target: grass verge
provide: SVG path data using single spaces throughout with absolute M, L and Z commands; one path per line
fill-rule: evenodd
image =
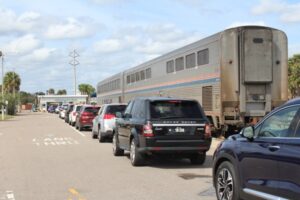
M 9 115 L 4 115 L 4 121 L 7 120 L 8 120 L 14 117 L 15 116 Z M 2 121 L 2 115 L 0 113 L 0 121 Z

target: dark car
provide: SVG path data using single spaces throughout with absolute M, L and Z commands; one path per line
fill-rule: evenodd
M 197 101 L 181 99 L 156 97 L 151 98 L 136 98 L 129 103 L 123 115 L 117 112 L 117 122 L 115 134 L 113 136 L 113 152 L 115 156 L 122 155 L 125 149 L 126 150 L 130 151 L 130 159 L 133 166 L 142 165 L 144 164 L 145 157 L 156 154 L 174 155 L 180 157 L 185 157 L 190 159 L 192 164 L 203 164 L 206 157 L 206 153 L 209 149 L 211 144 L 211 135 L 209 123 L 201 107 Z
M 74 105 L 75 104 L 69 104 L 65 112 L 65 118 L 64 119 L 66 123 L 69 123 L 69 116 L 70 112 L 72 112 Z
M 76 117 L 75 127 L 81 131 L 84 128 L 89 128 L 91 129 L 93 125 L 93 120 L 97 115 L 100 108 L 99 106 L 89 105 L 83 105 L 78 113 L 78 114 Z
M 300 105 L 300 98 L 288 101 L 288 102 L 274 110 L 261 120 L 257 125 L 244 128 L 239 135 L 235 135 L 230 137 L 219 145 L 214 155 L 213 174 L 213 179 L 218 199 L 234 200 L 239 199 L 244 199 L 248 200 L 255 199 L 293 199 L 297 200 L 300 199 Z
M 48 108 L 48 112 L 51 113 L 55 113 L 55 108 L 56 110 L 57 105 L 50 105 Z

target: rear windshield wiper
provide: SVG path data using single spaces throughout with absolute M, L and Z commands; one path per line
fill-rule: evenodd
M 180 116 L 168 116 L 164 117 L 157 117 L 160 119 L 171 119 L 182 118 L 186 118 L 188 117 Z

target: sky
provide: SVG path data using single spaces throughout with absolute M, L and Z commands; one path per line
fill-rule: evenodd
M 81 63 L 77 66 L 77 83 L 88 83 L 95 87 L 98 82 L 116 73 L 132 67 L 186 45 L 231 27 L 246 25 L 259 25 L 268 26 L 282 30 L 287 34 L 288 38 L 289 57 L 300 52 L 300 2 L 295 0 L 251 0 L 247 1 L 233 0 L 213 0 L 209 1 L 199 0 L 153 0 L 149 1 L 135 0 L 35 0 L 0 0 L 0 49 L 4 54 L 4 71 L 14 71 L 20 75 L 22 81 L 21 90 L 33 93 L 41 91 L 45 92 L 50 88 L 67 90 L 68 94 L 74 94 L 74 77 L 69 55 L 72 50 L 76 49 L 80 56 L 77 60 Z

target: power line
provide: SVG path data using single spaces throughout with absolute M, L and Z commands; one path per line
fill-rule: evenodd
M 76 95 L 77 88 L 76 71 L 76 66 L 80 64 L 78 60 L 76 58 L 80 56 L 75 49 L 68 55 L 73 59 L 68 63 L 73 66 L 74 72 L 74 94 Z

